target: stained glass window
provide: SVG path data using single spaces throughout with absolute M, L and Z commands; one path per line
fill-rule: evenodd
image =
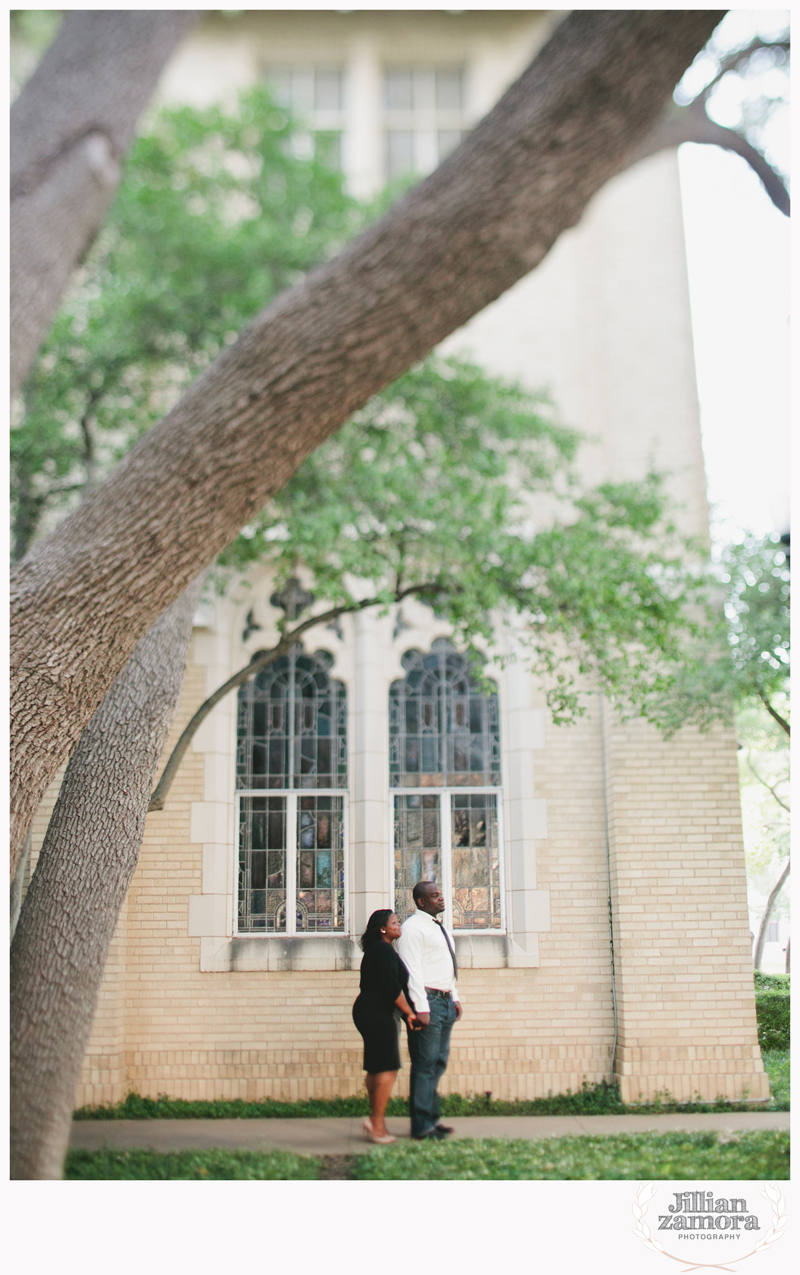
M 240 803 L 239 837 L 239 930 L 244 931 L 276 933 L 286 931 L 286 797 L 242 797 Z
M 402 662 L 407 674 L 403 680 L 394 682 L 390 689 L 390 774 L 392 787 L 465 786 L 496 786 L 500 784 L 500 754 L 498 699 L 496 691 L 485 693 L 477 680 L 466 655 L 456 651 L 446 639 L 435 640 L 428 655 L 413 650 L 405 653 Z
M 496 794 L 460 793 L 451 795 L 452 924 L 454 930 L 487 930 L 501 928 L 500 909 L 499 852 L 497 808 Z
M 239 798 L 238 932 L 293 935 L 345 932 L 344 796 L 327 791 L 347 787 L 347 688 L 329 675 L 333 657 L 322 651 L 307 656 L 299 646 L 240 688 L 238 703 L 237 786 Z
M 343 798 L 332 796 L 300 796 L 297 830 L 297 932 L 313 933 L 341 931 L 344 927 L 344 863 Z
M 238 703 L 237 788 L 242 789 L 342 788 L 347 784 L 347 757 L 346 734 L 347 703 L 345 686 L 328 675 L 333 658 L 325 651 L 307 655 L 296 649 L 269 666 L 240 689 Z
M 403 919 L 415 911 L 412 895 L 413 884 L 422 880 L 441 881 L 441 824 L 439 804 L 439 795 L 410 794 L 394 796 L 395 904 L 395 910 Z
M 393 796 L 394 906 L 402 920 L 413 912 L 412 888 L 417 881 L 438 881 L 447 899 L 446 921 L 456 931 L 495 931 L 502 928 L 499 817 L 500 753 L 498 693 L 478 679 L 467 655 L 457 652 L 447 639 L 434 640 L 430 652 L 407 651 L 402 660 L 407 676 L 390 687 L 390 783 L 396 791 Z

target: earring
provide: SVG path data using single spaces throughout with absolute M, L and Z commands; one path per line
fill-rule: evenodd
M 384 934 L 386 933 L 386 931 L 385 929 L 381 929 L 381 933 Z

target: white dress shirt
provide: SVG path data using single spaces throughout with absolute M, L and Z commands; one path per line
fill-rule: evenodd
M 397 943 L 397 950 L 409 972 L 409 991 L 416 1013 L 430 1013 L 430 1007 L 425 991 L 426 987 L 450 993 L 454 1001 L 459 1002 L 452 957 L 441 925 L 429 914 L 418 909 L 415 913 L 408 917 L 402 926 L 401 936 Z M 451 944 L 453 940 L 448 931 Z

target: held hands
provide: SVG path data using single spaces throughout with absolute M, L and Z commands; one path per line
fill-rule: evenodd
M 413 1030 L 419 1030 L 428 1026 L 430 1022 L 430 1012 L 425 1013 L 419 1013 L 414 1016 L 416 1021 Z

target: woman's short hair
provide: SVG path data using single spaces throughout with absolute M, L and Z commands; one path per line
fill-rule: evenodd
M 373 912 L 368 920 L 367 927 L 360 940 L 360 945 L 363 951 L 376 942 L 381 940 L 381 930 L 386 924 L 389 918 L 393 914 L 393 910 L 389 908 L 385 908 Z

